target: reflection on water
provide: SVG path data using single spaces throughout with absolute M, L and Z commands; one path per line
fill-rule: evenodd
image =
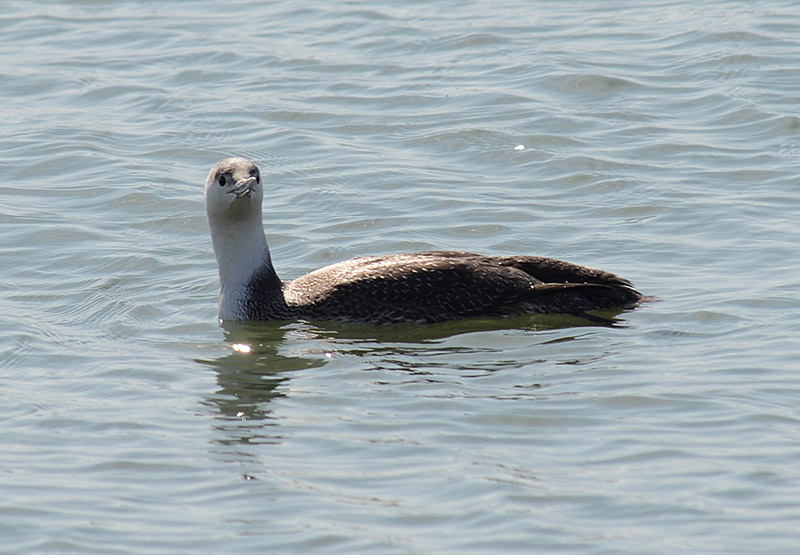
M 238 461 L 252 458 L 245 445 L 283 442 L 283 433 L 272 413 L 272 400 L 287 395 L 292 372 L 336 363 L 344 374 L 358 368 L 375 374 L 373 378 L 376 385 L 392 380 L 386 372 L 408 376 L 406 384 L 419 383 L 444 385 L 511 369 L 538 367 L 547 362 L 572 365 L 601 358 L 608 353 L 582 352 L 578 344 L 597 327 L 617 327 L 616 320 L 592 321 L 570 316 L 528 315 L 519 317 L 475 319 L 423 325 L 416 324 L 379 326 L 336 322 L 315 323 L 299 322 L 228 322 L 224 324 L 225 341 L 230 347 L 230 352 L 216 359 L 198 361 L 215 369 L 219 389 L 205 398 L 204 403 L 219 412 L 213 427 L 219 434 L 218 443 L 234 449 L 226 455 Z M 535 396 L 544 386 L 535 380 L 532 385 Z M 453 368 L 457 368 L 457 374 L 446 375 Z
M 225 339 L 232 351 L 218 359 L 197 361 L 215 368 L 219 389 L 204 402 L 216 408 L 228 436 L 226 442 L 250 442 L 256 439 L 277 439 L 276 435 L 264 434 L 263 424 L 272 425 L 270 401 L 285 394 L 288 372 L 323 366 L 333 358 L 354 357 L 362 361 L 368 358 L 371 368 L 396 370 L 425 376 L 443 363 L 438 360 L 444 356 L 451 366 L 454 357 L 463 358 L 467 370 L 492 371 L 536 362 L 503 355 L 501 346 L 474 340 L 482 334 L 504 330 L 526 333 L 543 332 L 566 328 L 599 327 L 618 327 L 618 320 L 590 321 L 577 317 L 558 315 L 529 315 L 502 319 L 497 318 L 473 319 L 422 325 L 416 324 L 380 326 L 335 322 L 309 324 L 300 322 L 228 322 L 224 323 Z M 579 339 L 581 333 L 552 339 L 548 335 L 540 338 L 542 345 Z
M 327 322 L 311 329 L 317 336 L 377 343 L 428 343 L 470 333 L 509 330 L 521 330 L 533 332 L 578 327 L 625 327 L 624 321 L 617 318 L 622 310 L 593 311 L 598 315 L 590 320 L 578 316 L 553 314 L 532 314 L 503 318 L 493 317 L 458 320 L 429 324 L 394 324 L 378 326 L 362 324 L 337 322 Z
M 219 410 L 218 429 L 224 432 L 221 443 L 230 444 L 275 442 L 280 438 L 265 427 L 272 425 L 269 404 L 271 400 L 282 395 L 279 386 L 288 380 L 286 372 L 324 365 L 324 361 L 315 357 L 283 356 L 279 351 L 285 340 L 286 333 L 291 333 L 285 324 L 249 322 L 245 323 L 232 322 L 225 324 L 225 341 L 232 346 L 231 352 L 214 360 L 197 360 L 211 367 L 217 372 L 218 390 L 205 399 L 205 404 Z

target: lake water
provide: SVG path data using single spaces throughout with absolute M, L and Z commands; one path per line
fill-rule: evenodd
M 791 553 L 800 545 L 800 3 L 739 1 L 405 2 L 11 1 L 0 12 L 0 169 L 0 310 L 0 534 L 1 552 L 164 553 Z M 265 223 L 276 267 L 284 279 L 351 256 L 434 248 L 551 256 L 619 273 L 659 300 L 622 315 L 622 325 L 609 329 L 559 317 L 380 327 L 313 323 L 219 324 L 216 318 L 217 275 L 201 195 L 208 168 L 230 154 L 251 157 L 265 177 Z

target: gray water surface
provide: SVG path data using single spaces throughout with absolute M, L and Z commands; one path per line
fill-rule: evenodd
M 3 552 L 160 553 L 555 553 L 792 553 L 800 549 L 800 299 L 800 5 L 796 2 L 309 2 L 123 2 L 7 2 L 0 17 L 0 235 L 0 535 Z M 202 185 L 211 165 L 230 154 L 250 157 L 260 165 L 265 183 L 264 218 L 275 264 L 284 280 L 352 256 L 434 248 L 551 256 L 619 273 L 659 300 L 622 315 L 618 328 L 561 318 L 529 318 L 383 327 L 314 323 L 218 324 L 216 317 L 217 276 L 203 206 Z

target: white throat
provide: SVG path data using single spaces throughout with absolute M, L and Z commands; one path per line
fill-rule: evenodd
M 260 208 L 244 218 L 232 221 L 209 217 L 209 221 L 213 246 L 218 265 L 220 282 L 219 318 L 223 320 L 236 320 L 242 318 L 243 304 L 247 291 L 248 282 L 257 271 L 267 265 L 271 266 L 271 259 L 261 220 Z

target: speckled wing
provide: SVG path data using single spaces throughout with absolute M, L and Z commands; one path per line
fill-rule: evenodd
M 564 312 L 579 313 L 599 307 L 597 301 L 611 287 L 603 284 L 569 283 L 567 279 L 559 283 L 546 283 L 531 271 L 540 266 L 547 277 L 578 277 L 584 269 L 586 277 L 601 281 L 612 275 L 564 263 L 560 265 L 533 257 L 489 257 L 445 250 L 372 257 L 360 257 L 317 270 L 288 283 L 284 289 L 287 302 L 301 309 L 304 317 L 311 319 L 347 319 L 376 322 L 417 321 L 433 322 L 480 315 L 502 315 L 529 312 Z M 583 293 L 587 289 L 603 290 Z
M 622 287 L 633 288 L 633 284 L 628 280 L 610 272 L 594 269 L 555 259 L 542 257 L 528 256 L 504 256 L 502 257 L 491 257 L 500 264 L 517 268 L 530 275 L 541 282 L 550 283 L 574 283 L 597 284 L 615 287 Z M 637 297 L 641 296 L 637 293 Z

